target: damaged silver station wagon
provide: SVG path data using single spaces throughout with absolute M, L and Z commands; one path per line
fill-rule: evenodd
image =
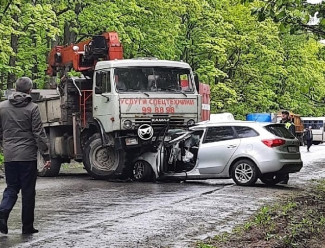
M 162 180 L 166 179 L 171 180 L 195 180 L 225 178 L 232 178 L 236 184 L 246 186 L 255 184 L 258 178 L 265 184 L 272 185 L 279 183 L 284 180 L 285 176 L 289 173 L 299 172 L 303 165 L 299 149 L 299 141 L 287 130 L 283 124 L 263 123 L 239 121 L 235 121 L 230 123 L 212 123 L 206 122 L 190 128 L 190 131 L 171 130 L 157 137 L 152 152 L 147 152 L 138 157 L 135 162 L 133 172 L 134 179 L 139 181 Z

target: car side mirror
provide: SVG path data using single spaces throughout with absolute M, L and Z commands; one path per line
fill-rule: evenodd
M 102 94 L 102 89 L 100 87 L 96 86 L 95 87 L 95 94 Z
M 195 84 L 197 91 L 198 93 L 199 91 L 199 78 L 197 74 L 195 74 L 194 77 Z

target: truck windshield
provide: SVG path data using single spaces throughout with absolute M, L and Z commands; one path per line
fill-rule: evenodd
M 125 68 L 114 68 L 114 79 L 117 92 L 176 92 L 193 92 L 194 90 L 191 74 L 190 70 L 182 68 L 158 67 L 129 67 Z

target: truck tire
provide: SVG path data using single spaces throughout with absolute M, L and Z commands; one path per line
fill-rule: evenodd
M 39 151 L 38 150 L 37 157 L 37 162 L 38 176 L 43 177 L 53 177 L 58 176 L 61 166 L 61 159 L 57 158 L 51 158 L 51 166 L 48 170 L 44 168 L 45 162 Z
M 122 150 L 115 150 L 114 146 L 103 147 L 102 144 L 101 138 L 99 134 L 95 134 L 86 142 L 83 157 L 83 161 L 85 168 L 90 176 L 96 179 L 106 179 L 119 177 L 121 173 L 117 173 L 117 170 L 122 172 L 125 165 L 125 152 Z

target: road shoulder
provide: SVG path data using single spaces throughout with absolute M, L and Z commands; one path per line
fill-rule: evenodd
M 269 248 L 278 247 L 278 248 L 285 247 L 324 247 L 325 235 L 325 178 L 311 183 L 309 187 L 302 191 L 291 195 L 270 205 L 266 205 L 262 207 L 246 222 L 234 228 L 230 234 L 226 232 L 216 236 L 213 238 L 197 244 L 197 247 L 204 248 L 216 247 L 221 248 L 231 247 L 235 248 L 244 247 L 248 248 L 259 247 Z

